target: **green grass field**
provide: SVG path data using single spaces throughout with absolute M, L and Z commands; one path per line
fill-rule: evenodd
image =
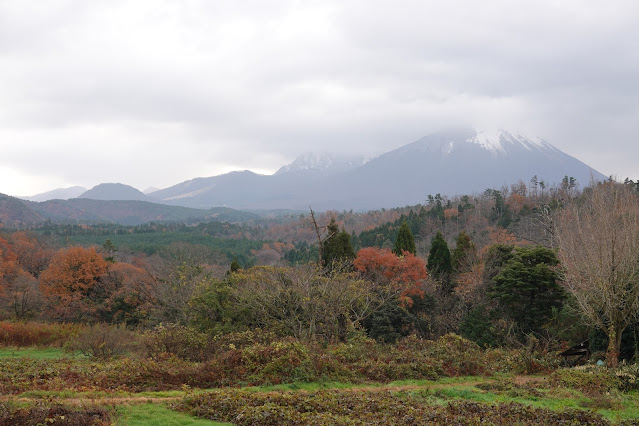
M 122 406 L 118 409 L 119 416 L 116 421 L 115 426 L 155 426 L 159 425 L 168 426 L 203 426 L 228 425 L 231 423 L 221 423 L 192 417 L 188 415 L 171 410 L 165 404 L 142 403 L 137 404 Z
M 25 348 L 9 347 L 0 347 L 0 358 L 21 358 L 44 359 L 48 359 L 69 358 L 81 356 L 82 355 L 74 355 L 66 352 L 61 348 L 56 347 L 44 348 L 35 348 L 29 347 Z

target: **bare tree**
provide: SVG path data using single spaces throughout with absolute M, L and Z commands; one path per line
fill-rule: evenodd
M 582 198 L 574 200 L 559 213 L 555 225 L 556 232 L 555 237 L 559 247 L 559 256 L 563 269 L 563 278 L 566 288 L 572 293 L 581 312 L 586 320 L 607 334 L 609 341 L 607 351 L 607 364 L 611 367 L 617 367 L 622 333 L 639 310 L 639 198 L 626 186 L 611 181 L 586 190 Z
M 271 329 L 279 328 L 281 333 L 312 341 L 319 339 L 330 340 L 343 337 L 346 332 L 354 329 L 361 320 L 380 304 L 373 290 L 374 283 L 361 279 L 356 273 L 341 271 L 337 266 L 329 277 L 316 265 L 306 265 L 295 267 L 256 267 L 233 274 L 234 297 L 236 305 L 249 311 L 255 325 Z

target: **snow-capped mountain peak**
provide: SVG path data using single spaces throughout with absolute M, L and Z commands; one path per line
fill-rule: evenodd
M 520 146 L 529 151 L 538 150 L 544 150 L 551 149 L 552 146 L 539 137 L 530 137 L 520 131 L 505 130 L 500 128 L 492 130 L 475 130 L 475 135 L 465 141 L 477 144 L 488 151 L 499 153 L 506 153 L 509 148 Z
M 280 168 L 275 174 L 280 174 L 292 172 L 319 171 L 323 172 L 332 171 L 342 171 L 362 165 L 365 160 L 361 157 L 339 157 L 333 154 L 317 153 L 305 153 L 297 158 L 291 163 Z

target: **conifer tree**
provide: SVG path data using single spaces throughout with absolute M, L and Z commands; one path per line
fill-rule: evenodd
M 450 287 L 450 277 L 452 270 L 451 255 L 447 244 L 441 232 L 438 232 L 431 242 L 431 248 L 429 252 L 427 267 L 430 274 L 441 283 L 443 292 L 448 293 L 453 290 Z
M 355 254 L 351 242 L 351 237 L 345 230 L 339 231 L 339 228 L 333 217 L 330 223 L 327 227 L 328 236 L 322 243 L 322 258 L 325 266 L 330 267 L 335 261 L 347 261 L 355 258 Z
M 398 256 L 402 255 L 404 251 L 411 253 L 415 255 L 416 251 L 415 239 L 406 221 L 404 221 L 399 229 L 397 238 L 394 245 L 393 252 L 395 254 Z
M 452 253 L 451 261 L 453 269 L 458 273 L 461 272 L 465 264 L 465 261 L 470 257 L 472 258 L 476 253 L 476 249 L 474 244 L 468 235 L 462 230 L 458 235 L 456 242 L 456 246 Z

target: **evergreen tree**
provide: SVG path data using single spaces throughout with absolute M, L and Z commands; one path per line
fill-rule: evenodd
M 415 240 L 407 222 L 405 220 L 400 227 L 398 233 L 397 238 L 394 245 L 393 252 L 395 254 L 398 256 L 402 255 L 404 251 L 411 253 L 415 255 L 416 253 L 416 249 Z
M 351 242 L 351 237 L 344 229 L 340 232 L 337 224 L 334 218 L 332 218 L 330 223 L 327 227 L 328 232 L 328 236 L 322 243 L 322 258 L 325 266 L 329 267 L 334 263 L 340 261 L 349 261 L 355 258 L 355 254 Z
M 565 293 L 559 284 L 557 274 L 554 268 L 558 263 L 557 255 L 553 250 L 540 246 L 530 248 L 515 248 L 511 256 L 494 278 L 494 283 L 489 295 L 498 302 L 502 310 L 516 322 L 522 332 L 538 331 L 550 320 L 553 310 L 561 307 L 565 298 Z
M 447 244 L 441 232 L 438 232 L 431 242 L 431 247 L 428 258 L 427 265 L 428 270 L 432 277 L 441 283 L 443 292 L 448 293 L 452 291 L 450 284 L 450 277 L 452 270 L 451 255 Z
M 241 267 L 236 256 L 231 263 L 230 268 L 230 272 L 233 273 L 234 273 L 240 270 L 241 268 Z
M 463 231 L 461 231 L 458 236 L 456 242 L 456 246 L 452 253 L 451 261 L 453 269 L 457 272 L 463 272 L 462 270 L 465 264 L 464 262 L 470 257 L 474 257 L 476 253 L 476 249 L 473 243 L 468 235 Z

